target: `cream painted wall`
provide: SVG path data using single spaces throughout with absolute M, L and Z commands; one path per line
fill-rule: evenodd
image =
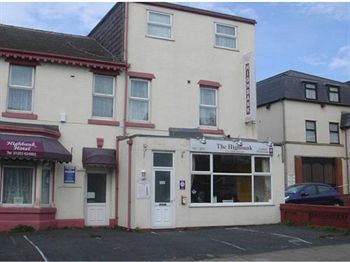
M 38 120 L 27 120 L 11 118 L 5 118 L 0 116 L 0 120 L 19 123 L 27 123 L 51 125 L 58 125 L 61 133 L 59 141 L 67 150 L 71 152 L 73 157 L 72 162 L 68 164 L 75 166 L 77 171 L 76 176 L 76 183 L 72 185 L 63 183 L 64 164 L 57 163 L 55 173 L 55 205 L 57 208 L 57 219 L 84 219 L 85 211 L 86 171 L 82 164 L 82 151 L 83 147 L 97 147 L 96 138 L 104 138 L 104 148 L 108 148 L 115 149 L 115 137 L 121 134 L 122 128 L 113 126 L 89 125 L 87 121 L 91 118 L 92 104 L 92 93 L 93 73 L 86 68 L 43 63 L 35 68 L 35 85 L 33 91 L 33 113 L 38 115 Z M 0 107 L 2 112 L 6 112 L 6 103 L 8 88 L 8 84 L 9 64 L 0 58 Z M 122 109 L 124 85 L 124 76 L 118 76 L 116 82 L 116 106 L 121 107 L 116 110 L 116 120 L 122 119 L 123 115 Z M 115 190 L 111 190 L 115 187 L 114 171 L 111 171 L 110 196 L 110 218 L 113 218 L 115 213 Z M 59 112 L 65 112 L 67 116 L 66 123 L 59 123 Z M 39 169 L 36 176 L 42 176 Z M 39 179 L 37 185 L 41 185 Z
M 190 207 L 191 174 L 190 169 L 190 150 L 189 140 L 183 139 L 178 139 L 142 137 L 135 137 L 133 146 L 138 149 L 133 150 L 134 168 L 133 176 L 135 179 L 133 182 L 133 197 L 135 198 L 135 192 L 136 182 L 139 178 L 140 170 L 147 170 L 146 181 L 152 184 L 152 151 L 174 151 L 174 182 L 175 204 L 175 227 L 217 226 L 232 225 L 264 224 L 271 223 L 276 223 L 280 221 L 280 217 L 279 204 L 284 202 L 284 186 L 283 165 L 281 161 L 281 147 L 274 147 L 274 153 L 271 164 L 273 205 L 253 206 L 253 205 L 229 207 Z M 132 202 L 135 221 L 134 220 L 131 227 L 147 228 L 151 228 L 152 224 L 152 198 L 147 199 L 135 199 Z M 186 180 L 186 191 L 179 190 L 179 180 Z M 187 197 L 187 204 L 182 206 L 181 201 L 182 195 Z M 153 193 L 153 187 L 150 192 Z
M 270 104 L 270 108 L 266 108 L 265 106 L 257 108 L 257 129 L 258 139 L 263 141 L 271 139 L 271 141 L 275 143 L 279 143 L 283 142 L 283 101 L 281 102 Z
M 129 16 L 129 29 L 128 48 L 130 71 L 142 72 L 155 74 L 156 79 L 151 82 L 151 120 L 156 126 L 156 133 L 165 134 L 169 127 L 177 127 L 194 128 L 199 126 L 199 80 L 208 80 L 217 81 L 221 83 L 218 93 L 218 127 L 224 129 L 226 133 L 234 137 L 240 135 L 241 137 L 256 138 L 256 131 L 254 126 L 245 124 L 244 113 L 245 92 L 244 88 L 243 55 L 255 51 L 255 30 L 253 25 L 200 15 L 152 6 L 148 6 L 144 4 L 130 3 Z M 173 40 L 164 40 L 146 36 L 147 24 L 147 9 L 173 14 Z M 234 51 L 214 47 L 214 22 L 220 22 L 238 27 L 238 50 Z M 135 130 L 128 129 L 130 133 L 141 133 Z

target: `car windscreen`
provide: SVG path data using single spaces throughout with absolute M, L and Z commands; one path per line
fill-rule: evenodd
M 293 186 L 288 186 L 290 187 L 286 188 L 285 193 L 288 194 L 293 194 L 297 192 L 302 188 L 305 186 L 303 185 L 291 185 Z

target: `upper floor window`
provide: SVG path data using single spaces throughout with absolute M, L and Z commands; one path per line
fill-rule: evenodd
M 328 91 L 329 99 L 330 102 L 339 102 L 339 87 L 329 87 Z
M 129 108 L 128 112 L 129 112 L 128 116 L 129 120 L 144 121 L 149 121 L 150 94 L 149 85 L 150 87 L 150 81 L 146 80 L 138 79 L 131 79 L 130 81 L 129 98 Z
M 316 130 L 316 121 L 305 120 L 306 134 L 306 142 L 311 142 L 315 143 L 317 141 Z
M 34 67 L 14 65 L 10 65 L 9 84 L 7 107 L 8 110 L 24 111 L 29 112 L 33 111 L 32 110 L 32 95 L 34 84 Z
M 212 88 L 208 88 L 202 87 L 200 89 L 200 125 L 205 126 L 216 126 L 217 124 L 217 90 Z
M 152 36 L 163 38 L 171 39 L 172 37 L 172 17 L 170 14 L 160 13 L 161 12 L 148 11 L 147 14 L 147 35 Z
M 337 123 L 329 123 L 330 140 L 330 143 L 335 144 L 339 144 L 339 124 Z
M 113 118 L 114 98 L 114 77 L 101 75 L 94 75 L 93 98 L 93 105 L 92 116 L 95 117 Z
M 317 99 L 317 85 L 315 84 L 309 83 L 305 83 L 305 95 L 306 99 L 310 99 L 315 100 Z
M 235 49 L 237 48 L 237 36 L 236 38 L 237 32 L 237 28 L 234 26 L 232 26 L 220 24 L 215 23 L 215 46 L 224 48 Z

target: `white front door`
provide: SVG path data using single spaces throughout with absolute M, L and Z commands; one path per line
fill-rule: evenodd
M 172 180 L 172 170 L 154 170 L 153 189 L 153 227 L 173 227 L 173 196 L 172 187 L 173 189 Z
M 86 209 L 86 219 L 85 224 L 89 226 L 102 226 L 109 225 L 108 213 L 107 204 L 107 175 L 99 173 L 88 173 L 87 178 Z

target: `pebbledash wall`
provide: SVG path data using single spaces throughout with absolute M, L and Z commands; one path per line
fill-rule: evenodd
M 8 99 L 10 62 L 3 48 L 0 63 L 0 77 L 1 95 L 2 125 L 10 125 L 13 129 L 2 129 L 1 134 L 18 136 L 22 139 L 33 137 L 46 137 L 46 133 L 34 133 L 42 129 L 56 129 L 57 133 L 55 138 L 67 151 L 72 161 L 18 158 L 20 165 L 28 163 L 38 167 L 33 173 L 33 201 L 27 205 L 1 202 L 0 215 L 0 230 L 7 230 L 19 223 L 32 225 L 36 228 L 93 225 L 91 226 L 116 225 L 129 228 L 167 228 L 275 223 L 280 219 L 279 204 L 283 202 L 283 167 L 280 147 L 265 141 L 257 141 L 255 122 L 255 48 L 254 29 L 255 21 L 171 4 L 159 3 L 118 3 L 101 21 L 86 39 L 95 39 L 111 53 L 111 61 L 99 61 L 98 71 L 92 60 L 77 63 L 40 60 L 40 65 L 35 65 L 32 112 L 9 112 L 7 107 Z M 113 117 L 93 117 L 93 91 L 96 75 L 109 76 L 113 73 Z M 51 194 L 49 204 L 42 204 L 42 178 L 41 167 L 48 163 L 53 167 L 50 183 Z M 166 31 L 170 29 L 170 37 L 158 37 L 149 33 L 148 28 L 153 25 Z M 206 124 L 200 123 L 201 115 L 200 108 L 211 108 L 211 117 L 205 118 Z M 136 101 L 144 104 L 142 114 L 132 113 L 132 104 Z M 228 44 L 236 42 L 236 48 L 225 47 L 216 45 L 216 37 Z M 75 183 L 67 182 L 69 167 L 75 170 Z M 201 100 L 202 89 L 208 90 L 213 100 Z M 17 60 L 29 61 L 28 57 L 15 55 Z M 155 24 L 152 20 L 152 14 L 162 20 Z M 31 132 L 23 132 L 23 126 L 30 126 Z M 5 156 L 2 161 L 2 167 L 9 161 Z M 29 120 L 28 114 L 37 116 Z M 71 37 L 60 33 L 62 37 Z

